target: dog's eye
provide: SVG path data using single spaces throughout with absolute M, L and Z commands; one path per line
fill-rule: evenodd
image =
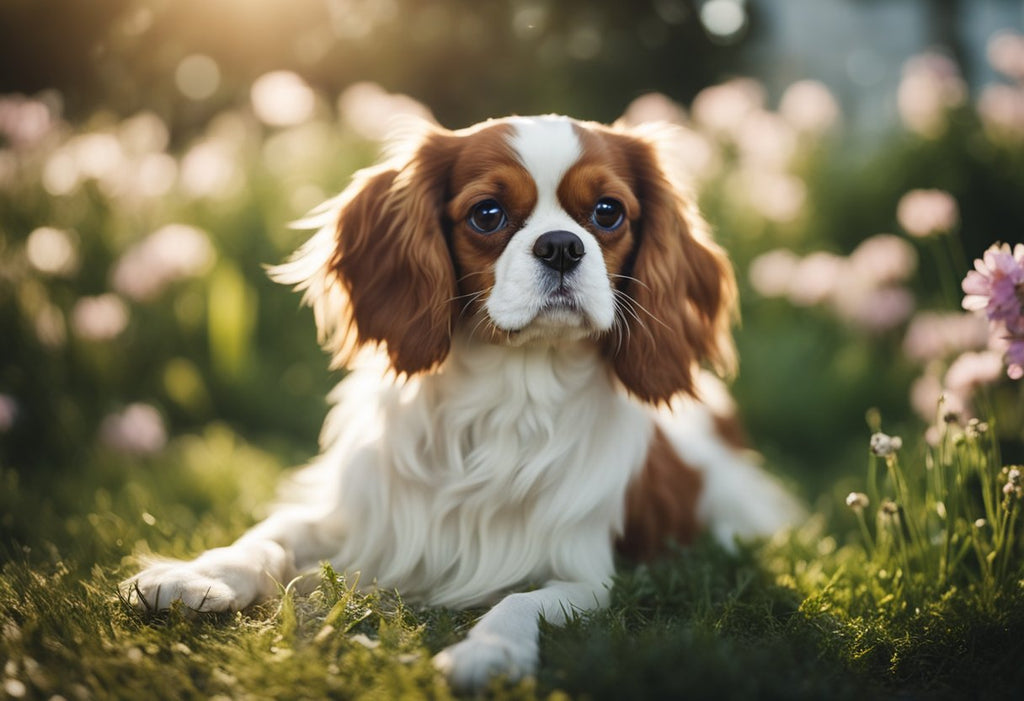
M 507 217 L 501 205 L 495 199 L 487 199 L 474 206 L 470 213 L 467 222 L 472 229 L 481 234 L 492 234 L 503 228 L 507 222 Z
M 612 198 L 605 197 L 600 199 L 595 206 L 593 212 L 591 219 L 595 226 L 602 230 L 609 231 L 617 229 L 622 223 L 624 219 L 624 208 L 621 202 Z

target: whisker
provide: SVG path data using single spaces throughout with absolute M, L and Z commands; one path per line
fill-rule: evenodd
M 637 323 L 642 325 L 643 323 L 636 311 L 634 307 L 635 301 L 627 294 L 621 291 L 616 290 L 614 296 L 614 300 L 617 308 L 629 314 Z
M 629 297 L 630 304 L 636 308 L 642 311 L 646 314 L 653 320 L 663 326 L 667 329 L 671 330 L 671 327 L 651 312 L 645 307 L 633 298 Z
M 641 280 L 637 278 L 631 276 L 620 274 L 616 274 L 612 273 L 614 274 L 609 274 L 609 277 L 616 279 L 626 280 L 632 282 L 634 282 L 648 289 L 651 289 L 649 285 Z
M 460 277 L 456 282 L 459 284 L 463 282 L 476 275 L 483 275 L 488 273 L 490 271 L 484 270 L 476 271 L 469 272 Z
M 632 318 L 636 321 L 638 326 L 646 333 L 652 342 L 656 341 L 653 333 L 649 327 L 640 317 L 637 310 L 644 312 L 649 317 L 663 326 L 668 330 L 670 327 L 654 315 L 647 309 L 628 294 L 622 291 L 616 291 L 617 293 L 614 298 L 617 303 L 622 303 L 625 305 L 620 307 L 628 312 Z

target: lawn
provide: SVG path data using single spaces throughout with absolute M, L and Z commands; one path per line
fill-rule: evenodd
M 622 563 L 609 608 L 543 632 L 538 678 L 492 688 L 500 698 L 1002 698 L 1024 692 L 1024 542 L 1019 464 L 1024 462 L 1024 403 L 1013 360 L 1019 322 L 963 312 L 961 280 L 992 243 L 1019 241 L 1024 225 L 1024 132 L 965 101 L 940 107 L 927 133 L 908 124 L 868 144 L 841 129 L 823 85 L 799 83 L 794 94 L 818 108 L 819 121 L 796 120 L 751 81 L 735 80 L 705 90 L 688 108 L 686 143 L 703 209 L 735 263 L 743 297 L 743 324 L 736 330 L 742 369 L 733 387 L 753 444 L 814 513 L 798 530 L 732 553 L 703 540 L 653 564 Z M 278 74 L 276 85 L 309 97 L 305 114 L 268 114 L 256 94 L 183 137 L 152 112 L 66 123 L 46 101 L 0 96 L 3 109 L 26 118 L 5 122 L 0 159 L 0 692 L 11 698 L 145 698 L 448 697 L 452 693 L 430 664 L 431 655 L 464 635 L 479 612 L 423 609 L 326 569 L 282 586 L 281 598 L 233 615 L 141 614 L 120 601 L 117 586 L 147 553 L 184 557 L 229 542 L 264 515 L 280 478 L 314 454 L 327 391 L 342 375 L 328 372 L 309 317 L 294 294 L 267 281 L 262 266 L 281 261 L 305 236 L 285 226 L 374 159 L 378 147 L 358 116 L 413 104 L 372 90 L 337 111 L 293 74 Z M 683 114 L 663 96 L 634 104 L 632 119 Z M 716 99 L 746 114 L 746 122 L 716 123 Z M 1020 317 L 1021 288 L 1012 286 L 1006 301 Z M 31 113 L 44 128 L 18 132 Z
M 123 604 L 117 596 L 117 581 L 134 571 L 133 556 L 149 550 L 184 556 L 235 536 L 271 493 L 279 464 L 271 453 L 247 444 L 224 426 L 212 426 L 202 434 L 175 438 L 160 458 L 128 461 L 106 453 L 89 456 L 74 474 L 56 483 L 4 471 L 2 505 L 7 529 L 13 516 L 19 549 L 8 544 L 0 584 L 0 654 L 5 661 L 3 689 L 9 697 L 138 698 L 450 697 L 451 692 L 429 663 L 431 655 L 463 634 L 479 613 L 411 608 L 394 592 L 359 593 L 329 568 L 289 587 L 281 598 L 237 614 L 195 616 L 184 610 L 145 616 Z M 922 597 L 913 608 L 892 595 L 896 589 L 856 544 L 841 545 L 818 516 L 794 534 L 734 556 L 705 541 L 648 566 L 623 565 L 609 609 L 544 632 L 541 669 L 536 681 L 494 686 L 496 697 L 721 698 L 1007 697 L 1023 688 L 1024 604 L 1018 582 L 991 596 L 970 585 Z

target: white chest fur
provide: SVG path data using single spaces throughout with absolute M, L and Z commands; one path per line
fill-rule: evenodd
M 604 582 L 612 575 L 612 535 L 621 528 L 623 495 L 632 473 L 642 464 L 651 428 L 646 412 L 617 392 L 595 349 L 586 344 L 512 348 L 458 341 L 441 371 L 401 385 L 380 384 L 379 374 L 363 369 L 345 380 L 332 397 L 338 402 L 325 424 L 325 452 L 315 469 L 317 485 L 338 484 L 338 492 L 328 495 L 341 542 L 333 563 L 350 572 L 360 571 L 364 584 L 374 578 L 381 586 L 398 588 L 406 596 L 433 604 L 463 606 L 485 602 L 519 584 L 555 580 Z M 324 471 L 334 472 L 334 481 L 324 482 Z

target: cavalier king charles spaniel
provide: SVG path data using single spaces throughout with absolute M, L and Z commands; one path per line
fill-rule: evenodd
M 429 606 L 490 607 L 462 641 L 437 654 L 435 663 L 458 688 L 481 688 L 495 674 L 515 679 L 533 673 L 538 661 L 539 618 L 557 625 L 576 613 L 607 605 L 617 553 L 634 560 L 655 557 L 671 541 L 687 543 L 703 528 L 724 545 L 772 533 L 799 518 L 802 509 L 743 449 L 730 397 L 708 368 L 727 374 L 736 361 L 730 333 L 737 292 L 731 266 L 673 173 L 667 132 L 582 122 L 559 116 L 495 119 L 458 132 L 429 127 L 402 141 L 382 164 L 358 173 L 345 191 L 319 212 L 319 231 L 271 276 L 304 291 L 324 345 L 351 373 L 335 388 L 321 438 L 321 455 L 294 478 L 300 494 L 227 547 L 210 550 L 191 561 L 156 561 L 122 585 L 129 600 L 141 608 L 165 609 L 175 602 L 202 611 L 237 610 L 279 592 L 280 585 L 324 562 Z

